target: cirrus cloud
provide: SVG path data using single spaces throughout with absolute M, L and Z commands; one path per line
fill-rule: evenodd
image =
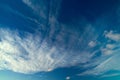
M 45 40 L 41 39 L 41 35 L 40 37 L 39 33 L 35 34 L 27 33 L 29 32 L 24 32 L 20 34 L 20 32 L 16 30 L 4 29 L 1 28 L 0 31 L 1 32 L 0 35 L 0 69 L 3 70 L 10 70 L 16 72 L 28 74 L 44 71 L 50 71 L 56 68 L 65 67 L 69 67 L 74 66 L 80 63 L 85 63 L 92 57 L 90 53 L 86 51 L 82 50 L 80 53 L 67 50 L 61 47 L 61 48 L 54 45 L 50 46 L 47 42 L 46 38 Z M 59 33 L 59 37 L 61 38 L 66 36 L 62 35 L 62 37 Z M 73 54 L 75 53 L 79 53 L 77 55 Z M 71 45 L 73 44 L 68 44 Z M 22 34 L 24 35 L 21 35 Z

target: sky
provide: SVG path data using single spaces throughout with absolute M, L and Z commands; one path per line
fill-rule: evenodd
M 120 80 L 120 65 L 119 63 L 120 59 L 120 26 L 120 0 L 10 0 L 12 1 L 6 0 L 1 0 L 0 3 L 0 80 Z

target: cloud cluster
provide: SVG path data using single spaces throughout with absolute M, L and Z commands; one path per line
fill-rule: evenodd
M 119 56 L 120 58 L 120 52 L 119 54 L 120 50 L 120 33 L 119 33 L 112 31 L 108 31 L 110 32 L 105 31 L 104 37 L 105 35 L 106 40 L 103 44 L 102 42 L 100 48 L 102 55 L 99 59 L 99 61 L 98 59 L 96 64 L 96 62 L 94 63 L 93 63 L 92 62 L 89 64 L 90 67 L 91 65 L 91 63 L 92 63 L 92 65 L 96 65 L 96 67 L 92 68 L 94 69 L 88 70 L 80 74 L 81 75 L 100 75 L 104 74 L 109 71 L 120 71 L 120 66 L 119 62 L 120 60 Z M 119 73 L 116 74 L 119 75 Z

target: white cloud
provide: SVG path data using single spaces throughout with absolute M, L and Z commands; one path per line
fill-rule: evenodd
M 81 74 L 82 75 L 88 74 L 89 75 L 101 75 L 108 71 L 115 70 L 116 70 L 120 71 L 120 63 L 119 65 L 120 58 L 119 60 L 120 55 L 117 55 L 113 56 L 105 60 L 96 67 L 91 70 L 89 70 Z
M 66 80 L 70 80 L 70 76 L 68 76 L 67 75 Z
M 100 76 L 103 78 L 107 77 L 111 77 L 120 76 L 120 73 L 115 73 L 111 74 L 108 74 Z
M 90 41 L 88 45 L 91 47 L 95 47 L 96 46 L 96 42 L 92 41 Z
M 37 0 L 37 2 L 34 0 L 22 0 L 23 2 L 24 3 L 33 10 L 35 14 L 36 14 L 40 17 L 44 18 L 44 20 L 47 16 L 46 17 L 47 11 L 47 7 L 48 9 L 47 5 L 44 0 L 38 2 Z
M 116 41 L 120 41 L 120 34 L 118 33 L 113 32 L 115 31 L 111 31 L 109 32 L 105 32 L 105 36 L 110 39 Z
M 112 70 L 119 71 L 120 71 L 120 63 L 119 65 L 120 57 L 119 59 L 120 55 L 120 34 L 119 33 L 115 33 L 112 31 L 108 32 L 105 34 L 105 36 L 107 39 L 105 42 L 101 43 L 100 50 L 102 54 L 102 56 L 98 56 L 100 57 L 94 62 L 90 62 L 88 65 L 88 67 L 96 65 L 96 67 L 91 68 L 93 69 L 87 70 L 85 72 L 78 74 L 81 75 L 101 75 L 107 72 Z M 113 43 L 109 42 L 109 40 L 113 40 L 116 42 Z
M 50 68 L 51 70 L 57 67 L 60 67 L 59 63 L 54 64 L 57 60 L 57 58 L 52 58 L 53 53 L 54 54 L 57 54 L 56 48 L 54 47 L 53 47 L 50 49 L 45 42 L 40 45 L 37 44 L 40 44 L 40 37 L 31 35 L 32 34 L 27 34 L 27 36 L 26 37 L 22 39 L 18 34 L 15 33 L 17 32 L 13 32 L 9 30 L 5 30 L 1 29 L 0 32 L 1 32 L 0 37 L 1 35 L 0 39 L 1 37 L 0 46 L 0 68 L 3 69 L 11 70 L 16 72 L 25 73 L 35 72 L 42 71 L 48 71 Z
M 24 4 L 25 4 L 32 9 L 36 16 L 37 14 L 40 18 L 41 20 L 41 18 L 46 19 L 48 19 L 49 22 L 53 16 L 55 17 L 59 15 L 60 3 L 61 5 L 62 0 L 56 0 L 58 1 L 54 0 L 47 1 L 45 0 L 38 0 L 40 1 L 32 0 L 22 0 Z
M 50 46 L 45 39 L 41 44 L 41 36 L 40 38 L 39 33 L 35 34 L 31 34 L 26 32 L 21 35 L 19 33 L 16 29 L 16 31 L 7 29 L 0 29 L 0 63 L 0 69 L 3 70 L 11 70 L 15 72 L 23 73 L 27 74 L 39 72 L 44 71 L 50 71 L 56 69 L 54 68 L 67 67 L 73 66 L 79 63 L 84 63 L 88 61 L 91 57 L 91 54 L 89 52 L 83 51 L 80 54 L 74 55 L 74 52 L 70 52 L 67 50 L 61 48 L 60 50 L 59 47 L 52 45 L 54 46 Z
M 113 50 L 105 48 L 101 49 L 101 52 L 105 55 L 109 55 L 113 53 Z
M 107 43 L 106 48 L 111 49 L 113 49 L 117 46 L 114 44 L 108 44 Z
M 87 48 L 83 50 L 80 48 L 82 48 L 87 46 L 88 48 L 89 37 L 92 39 L 96 37 L 92 36 L 94 31 L 91 27 L 87 27 L 85 30 L 84 35 L 80 37 L 80 41 L 79 38 L 79 34 L 73 32 L 68 30 L 63 30 L 63 27 L 66 27 L 62 25 L 56 20 L 56 16 L 57 14 L 56 12 L 54 17 L 54 11 L 58 12 L 56 11 L 59 9 L 55 7 L 55 10 L 53 8 L 55 6 L 51 5 L 51 8 L 49 16 L 49 24 L 51 29 L 48 37 L 50 38 L 50 39 L 54 37 L 57 41 L 53 43 L 56 45 L 51 46 L 47 43 L 46 39 L 48 39 L 49 38 L 45 38 L 45 40 L 42 40 L 40 35 L 38 34 L 34 34 L 27 33 L 23 33 L 22 37 L 19 33 L 19 31 L 14 31 L 7 29 L 0 29 L 0 40 L 1 38 L 0 45 L 0 69 L 3 70 L 9 70 L 21 73 L 27 73 L 25 74 L 33 73 L 41 71 L 50 71 L 60 67 L 70 67 L 80 63 L 85 63 L 89 61 L 89 60 L 92 56 Z M 46 13 L 46 10 L 43 9 L 45 5 L 46 6 L 43 2 L 39 3 L 42 5 L 38 5 L 38 3 L 33 1 L 34 0 L 23 0 L 23 2 L 33 9 L 33 10 L 37 12 L 36 14 L 38 14 L 40 13 L 39 17 L 44 17 Z M 40 23 L 40 22 L 26 16 L 16 11 L 16 14 L 23 17 L 34 21 L 38 23 Z M 73 50 L 75 47 L 81 49 L 77 51 Z M 9 10 L 13 12 L 14 14 L 15 10 L 11 9 Z M 45 13 L 45 14 L 42 15 L 41 13 Z M 59 28 L 60 26 L 60 31 L 58 30 Z M 64 40 L 67 38 L 68 38 L 68 40 Z M 85 44 L 80 44 L 83 42 Z M 86 40 L 82 39 L 85 38 L 86 38 Z M 67 47 L 68 47 L 68 49 L 64 48 Z M 56 3 L 59 1 L 55 1 Z M 44 5 L 43 7 L 40 6 Z M 43 27 L 46 28 L 46 26 Z M 58 6 L 57 3 L 56 5 Z M 57 34 L 55 33 L 58 32 Z M 43 41 L 42 43 L 40 42 Z M 80 43 L 78 44 L 75 43 Z M 89 32 L 91 33 L 88 33 Z M 62 45 L 64 46 L 61 46 Z
M 32 6 L 32 2 L 29 0 L 23 0 L 23 2 L 27 4 L 29 6 L 34 9 L 34 6 Z

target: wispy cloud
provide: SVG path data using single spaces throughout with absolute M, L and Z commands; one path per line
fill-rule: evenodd
M 47 12 L 48 9 L 46 8 L 48 8 L 46 3 L 44 2 L 46 1 L 41 0 L 43 1 L 39 1 L 39 5 L 37 1 L 31 0 L 22 0 L 24 3 L 32 9 L 33 9 L 34 13 L 41 17 L 46 19 L 47 16 L 45 15 L 49 14 Z
M 83 50 L 80 52 L 74 52 L 74 48 L 73 50 L 68 50 L 63 47 L 63 49 L 61 46 L 61 48 L 56 45 L 49 46 L 51 45 L 49 44 L 48 43 L 47 37 L 41 44 L 42 39 L 39 33 L 35 34 L 33 34 L 26 32 L 20 32 L 16 30 L 4 29 L 0 29 L 0 69 L 5 70 L 11 70 L 16 72 L 28 74 L 37 72 L 42 71 L 50 71 L 56 68 L 65 67 L 75 66 L 76 65 L 80 63 L 86 63 L 92 57 L 90 53 L 87 51 Z M 58 33 L 60 34 L 56 37 L 59 42 L 59 43 L 64 44 L 64 43 L 61 42 L 61 38 L 62 39 L 67 36 L 65 35 L 60 35 L 64 33 Z M 73 43 L 71 43 L 71 39 L 67 41 L 71 44 L 67 45 L 65 43 L 66 46 L 73 45 Z M 76 56 L 75 53 L 78 53 Z M 69 48 L 67 49 L 71 49 L 73 48 Z M 19 34 L 22 33 L 23 35 Z M 57 41 L 56 44 L 58 44 Z
M 69 67 L 77 65 L 81 63 L 85 63 L 88 62 L 93 55 L 89 52 L 91 51 L 89 48 L 88 43 L 96 38 L 96 34 L 94 37 L 94 29 L 93 29 L 89 26 L 88 26 L 83 30 L 85 30 L 82 36 L 79 35 L 82 35 L 77 33 L 79 32 L 74 32 L 69 29 L 70 30 L 65 29 L 66 25 L 61 24 L 57 21 L 56 17 L 57 13 L 56 7 L 54 8 L 51 1 L 50 7 L 51 6 L 49 14 L 47 16 L 49 20 L 47 25 L 49 25 L 50 29 L 48 32 L 47 31 L 46 28 L 49 28 L 45 25 L 47 24 L 43 25 L 45 29 L 42 31 L 37 32 L 34 34 L 27 32 L 22 32 L 9 29 L 1 29 L 0 27 L 0 69 L 5 70 L 9 70 L 21 73 L 27 73 L 25 74 L 33 73 L 41 71 L 50 71 L 56 68 L 65 67 Z M 46 13 L 43 8 L 47 6 L 45 5 L 43 1 L 40 6 L 35 2 L 31 0 L 23 0 L 23 2 L 33 9 L 33 10 L 37 12 L 36 14 L 41 14 L 37 17 L 46 17 Z M 28 20 L 36 21 L 36 23 L 40 23 L 38 25 L 42 24 L 42 21 L 41 23 L 37 20 L 26 16 L 11 8 L 9 8 L 10 11 Z M 47 36 L 46 35 L 43 39 L 43 35 L 47 33 Z M 45 13 L 43 16 L 41 13 L 42 10 L 42 13 Z M 56 1 L 52 1 L 55 2 L 56 4 Z M 57 4 L 55 5 L 58 6 Z M 45 31 L 46 33 L 43 32 Z M 55 14 L 54 12 L 55 10 Z
M 105 30 L 105 38 L 107 38 L 105 42 L 101 43 L 100 49 L 101 49 L 102 56 L 99 56 L 101 57 L 97 60 L 100 62 L 97 63 L 91 62 L 88 66 L 96 65 L 96 67 L 92 67 L 94 68 L 90 70 L 86 70 L 86 71 L 80 74 L 81 75 L 101 75 L 109 71 L 114 70 L 112 71 L 116 70 L 114 71 L 120 71 L 120 64 L 119 66 L 120 57 L 119 59 L 120 55 L 119 53 L 120 51 L 120 42 L 119 37 L 120 39 L 120 34 L 113 31 L 107 32 Z M 116 42 L 113 42 L 114 41 Z M 105 45 L 102 45 L 103 44 Z
M 105 31 L 105 36 L 110 39 L 116 41 L 120 41 L 120 34 L 117 33 L 112 31 L 109 32 Z
M 52 58 L 52 55 L 56 53 L 57 53 L 57 52 L 55 47 L 49 48 L 45 42 L 41 44 L 40 43 L 40 38 L 39 36 L 35 36 L 30 34 L 27 34 L 25 38 L 21 38 L 16 32 L 11 32 L 13 31 L 1 29 L 0 32 L 1 32 L 0 37 L 1 35 L 0 40 L 1 38 L 0 45 L 0 68 L 3 69 L 11 70 L 17 72 L 26 73 L 42 71 L 48 71 L 49 69 L 53 69 L 59 66 L 60 67 L 59 63 L 55 63 L 58 61 L 56 57 Z
M 88 46 L 93 47 L 97 46 L 96 45 L 96 42 L 92 41 L 90 41 L 88 45 Z
M 50 29 L 44 39 L 44 41 L 41 36 L 40 36 L 42 32 L 41 33 L 33 34 L 27 32 L 23 32 L 21 36 L 21 32 L 8 29 L 0 29 L 0 69 L 3 70 L 11 70 L 16 72 L 28 74 L 43 71 L 49 71 L 62 67 L 68 67 L 75 66 L 79 64 L 83 68 L 87 68 L 91 67 L 93 68 L 82 73 L 79 74 L 82 75 L 100 75 L 110 70 L 120 70 L 120 66 L 118 61 L 120 61 L 120 53 L 119 55 L 120 49 L 120 33 L 119 33 L 112 31 L 106 31 L 104 32 L 104 36 L 105 42 L 100 42 L 97 38 L 99 34 L 91 27 L 93 25 L 89 25 L 85 26 L 84 31 L 83 33 L 77 32 L 75 32 L 71 30 L 67 30 L 66 25 L 61 24 L 57 21 L 56 16 L 58 11 L 51 8 L 49 13 L 47 13 L 48 11 L 44 2 L 41 2 L 41 4 L 36 4 L 38 3 L 31 0 L 24 0 L 22 1 L 35 11 L 35 14 L 39 14 L 38 18 L 39 17 L 45 18 L 48 17 L 48 24 Z M 38 20 L 25 16 L 22 14 L 16 11 L 16 14 L 32 21 L 33 21 L 39 25 L 42 24 Z M 98 53 L 102 54 L 98 57 L 93 59 L 93 57 L 97 55 Z M 45 23 L 44 28 L 48 28 L 47 27 Z M 11 10 L 14 14 L 15 11 L 11 9 Z M 52 3 L 51 6 L 52 8 Z

